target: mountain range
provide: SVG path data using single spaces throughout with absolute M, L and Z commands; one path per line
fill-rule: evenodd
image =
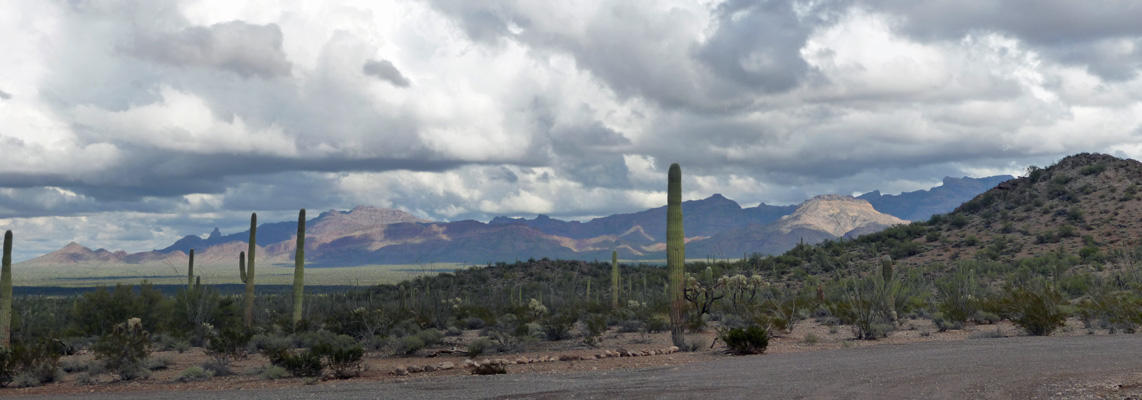
M 661 260 L 665 258 L 665 206 L 628 214 L 618 214 L 586 221 L 564 221 L 540 215 L 533 219 L 497 217 L 486 223 L 476 221 L 434 222 L 397 210 L 360 206 L 348 211 L 329 210 L 307 221 L 306 264 L 313 267 L 391 264 L 461 263 L 480 264 L 542 257 L 589 260 L 608 259 L 614 249 L 625 260 Z M 882 196 L 878 190 L 858 197 L 822 194 L 796 206 L 759 205 L 745 208 L 719 194 L 683 203 L 688 258 L 726 258 L 751 253 L 778 254 L 800 243 L 810 244 L 879 231 L 886 227 L 948 211 L 1010 176 L 983 178 L 945 178 L 943 185 L 929 190 Z M 245 249 L 248 231 L 224 235 L 216 229 L 208 237 L 187 236 L 160 250 L 131 254 L 122 251 L 92 250 L 73 242 L 62 249 L 22 263 L 38 266 L 165 263 L 170 265 L 184 263 L 189 249 L 196 249 L 196 264 L 235 264 L 239 253 Z M 290 263 L 295 250 L 296 222 L 265 223 L 258 227 L 259 257 L 271 263 Z

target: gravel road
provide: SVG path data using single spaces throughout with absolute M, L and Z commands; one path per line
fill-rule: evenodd
M 214 392 L 85 394 L 82 398 L 117 400 L 150 398 L 217 399 L 461 399 L 499 398 L 503 399 L 622 398 L 626 399 L 837 398 L 1015 399 L 1096 397 L 1091 391 L 1075 391 L 1092 383 L 1142 377 L 1142 335 L 1113 335 L 1109 336 L 1026 337 L 903 344 L 774 355 L 723 358 L 712 362 L 672 367 L 557 374 L 513 374 L 494 376 L 459 376 L 413 380 L 391 383 L 332 383 L 275 390 L 239 390 Z M 1141 394 L 1114 392 L 1109 397 L 1124 398 Z

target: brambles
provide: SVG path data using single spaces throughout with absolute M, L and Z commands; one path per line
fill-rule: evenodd
M 764 352 L 768 346 L 769 336 L 767 331 L 759 326 L 755 325 L 751 325 L 745 328 L 732 328 L 721 334 L 719 337 L 727 346 L 727 352 L 737 355 L 754 354 L 760 354 Z

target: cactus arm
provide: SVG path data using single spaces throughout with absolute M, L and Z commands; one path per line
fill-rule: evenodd
M 244 250 L 243 252 L 240 252 L 239 259 L 239 267 L 241 282 L 246 284 L 247 280 L 245 264 L 245 260 L 246 258 Z

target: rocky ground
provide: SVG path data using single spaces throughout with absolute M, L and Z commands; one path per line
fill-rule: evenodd
M 446 337 L 443 345 L 424 350 L 418 356 L 397 357 L 378 352 L 366 354 L 360 376 L 347 380 L 318 380 L 295 378 L 268 380 L 257 375 L 268 363 L 264 357 L 255 354 L 233 365 L 235 375 L 215 377 L 205 381 L 182 383 L 174 380 L 185 368 L 202 364 L 210 359 L 199 347 L 180 354 L 172 351 L 154 353 L 152 357 L 169 358 L 170 364 L 166 369 L 154 371 L 147 380 L 119 381 L 109 374 L 91 375 L 83 380 L 78 373 L 68 374 L 63 381 L 39 387 L 1 389 L 1 395 L 72 394 L 146 391 L 168 391 L 287 388 L 308 385 L 328 385 L 340 382 L 406 382 L 429 378 L 472 374 L 473 364 L 501 364 L 508 374 L 556 374 L 587 371 L 628 369 L 702 363 L 728 358 L 720 341 L 710 347 L 715 335 L 712 331 L 688 336 L 688 340 L 703 344 L 701 349 L 691 352 L 676 351 L 672 346 L 669 333 L 646 334 L 609 332 L 596 346 L 587 346 L 579 339 L 536 343 L 519 352 L 486 354 L 470 359 L 460 351 L 449 353 L 452 349 L 463 350 L 467 343 L 477 338 L 478 331 L 466 331 L 462 336 Z M 938 332 L 928 319 L 903 320 L 901 329 L 880 340 L 870 341 L 854 340 L 851 330 L 845 326 L 823 326 L 811 320 L 798 323 L 791 332 L 783 333 L 772 339 L 766 354 L 780 354 L 834 350 L 842 348 L 880 346 L 907 343 L 976 340 L 1023 335 L 1018 329 L 1006 321 L 991 325 L 970 325 L 961 330 Z M 1094 393 L 1137 393 L 1142 386 L 1142 373 L 1107 379 L 1072 383 L 1058 389 L 1058 393 L 1067 393 L 1069 397 L 1082 397 Z M 1105 331 L 1084 329 L 1078 320 L 1072 320 L 1055 336 L 1108 335 Z M 64 362 L 75 364 L 92 360 L 90 354 L 65 357 Z

